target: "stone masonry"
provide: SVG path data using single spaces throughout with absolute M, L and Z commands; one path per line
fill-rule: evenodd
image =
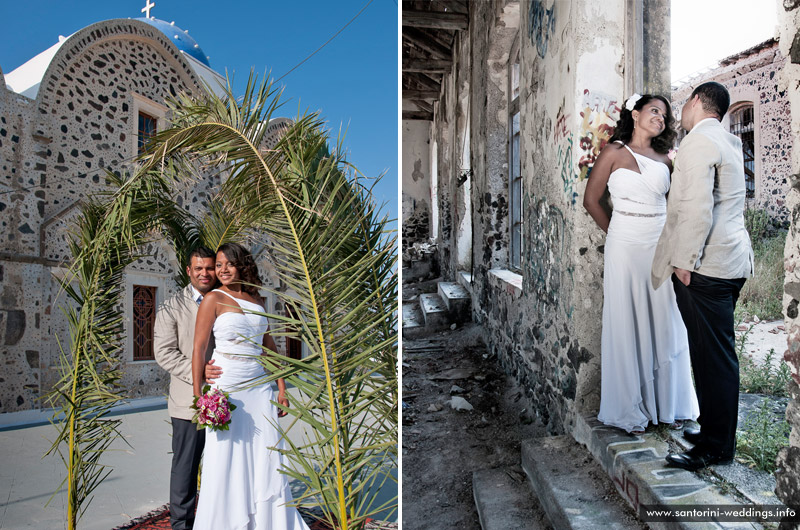
M 104 171 L 119 173 L 130 169 L 137 152 L 138 109 L 157 116 L 159 130 L 167 124 L 166 98 L 182 93 L 203 91 L 197 67 L 160 30 L 140 20 L 118 19 L 96 23 L 67 38 L 50 62 L 34 100 L 10 90 L 0 69 L 0 413 L 41 408 L 40 399 L 58 378 L 59 351 L 69 345 L 68 323 L 60 308 L 67 300 L 56 278 L 63 277 L 69 256 L 67 240 L 70 223 L 79 212 L 78 204 L 88 196 L 108 189 Z M 178 261 L 166 242 L 157 242 L 144 249 L 147 256 L 133 265 L 125 276 L 126 297 L 121 305 L 126 321 L 126 356 L 122 383 L 129 397 L 164 395 L 169 378 L 154 361 L 132 361 L 132 285 L 139 284 L 155 286 L 158 304 L 175 292 Z M 197 216 L 221 182 L 219 175 L 209 174 L 175 191 L 178 204 Z M 278 288 L 278 281 L 262 267 L 262 276 L 272 288 Z
M 672 92 L 673 110 L 678 114 L 695 86 L 705 81 L 716 81 L 726 86 L 731 96 L 731 112 L 743 105 L 752 104 L 754 112 L 755 164 L 755 197 L 748 200 L 748 207 L 765 209 L 776 224 L 788 225 L 790 213 L 786 203 L 791 171 L 791 156 L 794 138 L 789 129 L 790 106 L 786 90 L 780 83 L 780 75 L 786 62 L 785 56 L 781 53 L 777 40 L 771 39 L 750 49 L 722 60 L 719 67 L 690 81 Z M 730 111 L 723 121 L 723 126 L 730 127 Z

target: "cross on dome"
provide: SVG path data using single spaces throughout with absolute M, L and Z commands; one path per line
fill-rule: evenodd
M 142 10 L 141 8 L 141 12 L 145 13 L 146 18 L 151 18 L 150 11 L 156 4 L 154 3 L 150 3 L 150 0 L 146 0 L 146 5 Z

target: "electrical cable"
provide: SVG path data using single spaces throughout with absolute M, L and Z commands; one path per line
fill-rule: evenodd
M 340 29 L 327 41 L 299 63 L 281 76 L 274 80 L 274 83 L 282 79 L 306 62 L 340 34 L 354 21 L 358 18 L 363 11 L 373 2 L 373 0 L 369 0 L 355 16 Z

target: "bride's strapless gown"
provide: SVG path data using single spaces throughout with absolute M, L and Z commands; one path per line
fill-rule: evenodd
M 666 219 L 666 195 L 670 185 L 669 169 L 665 164 L 638 154 L 625 146 L 637 161 L 640 173 L 624 168 L 616 169 L 609 177 L 608 185 L 614 208 L 605 245 L 604 299 L 601 347 L 601 403 L 598 418 L 603 423 L 629 431 L 643 429 L 650 423 L 671 423 L 679 419 L 696 419 L 699 411 L 691 373 L 687 333 L 676 304 L 672 283 L 667 281 L 657 290 L 652 289 L 651 268 L 656 245 Z
M 287 477 L 277 471 L 284 465 L 284 457 L 271 447 L 282 447 L 283 443 L 276 428 L 278 408 L 271 402 L 277 399 L 277 393 L 272 384 L 264 384 L 244 390 L 237 389 L 242 383 L 264 374 L 263 367 L 256 361 L 235 355 L 257 355 L 261 353 L 260 343 L 268 325 L 266 317 L 246 313 L 226 312 L 217 317 L 213 327 L 216 348 L 212 357 L 223 370 L 222 376 L 215 381 L 215 385 L 230 393 L 230 401 L 236 405 L 228 431 L 207 431 L 202 466 L 201 484 L 194 530 L 309 530 L 296 508 L 285 506 L 293 500 Z M 261 305 L 231 297 L 233 302 L 246 310 L 263 311 Z

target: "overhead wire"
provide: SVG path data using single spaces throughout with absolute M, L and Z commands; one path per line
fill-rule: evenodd
M 295 66 L 275 80 L 276 82 L 282 79 L 298 68 L 321 50 L 347 28 L 351 23 L 355 21 L 374 0 L 369 0 L 353 18 L 351 19 L 330 38 L 326 42 Z

